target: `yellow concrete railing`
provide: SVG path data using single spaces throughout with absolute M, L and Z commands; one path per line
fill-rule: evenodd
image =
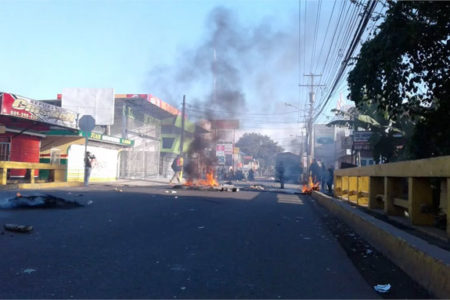
M 55 182 L 65 182 L 66 165 L 60 165 L 44 163 L 33 163 L 10 161 L 0 161 L 0 185 L 7 185 L 7 173 L 8 169 L 23 169 L 30 170 L 30 183 L 34 184 L 35 180 L 34 176 L 35 170 L 50 170 L 51 176 Z
M 371 209 L 383 209 L 387 215 L 402 215 L 406 210 L 413 225 L 433 225 L 435 218 L 428 208 L 433 207 L 433 193 L 438 183 L 440 188 L 439 201 L 439 208 L 447 217 L 447 233 L 450 238 L 450 155 L 441 157 L 392 163 L 362 167 L 336 170 L 334 174 L 334 181 L 335 185 L 334 196 L 354 203 L 358 205 L 367 206 Z

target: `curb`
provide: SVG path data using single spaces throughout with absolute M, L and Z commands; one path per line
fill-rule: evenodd
M 358 209 L 350 206 L 343 201 L 331 197 L 320 192 L 314 191 L 311 196 L 319 202 L 319 203 L 350 226 L 359 234 L 373 245 L 374 247 L 385 255 L 410 276 L 420 284 L 440 298 L 450 298 L 450 252 L 428 243 L 391 225 L 366 214 Z
M 16 186 L 20 189 L 44 189 L 51 188 L 70 187 L 76 187 L 83 186 L 83 182 L 50 182 L 46 183 L 37 183 L 33 184 L 27 183 L 23 184 L 19 184 Z

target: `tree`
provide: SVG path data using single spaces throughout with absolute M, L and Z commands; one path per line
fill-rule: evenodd
M 379 27 L 374 38 L 364 43 L 362 47 L 354 68 L 349 74 L 348 79 L 350 90 L 349 98 L 359 107 L 369 101 L 377 106 L 377 111 L 388 116 L 389 121 L 408 124 L 414 128 L 411 133 L 407 147 L 408 153 L 406 157 L 413 158 L 450 154 L 450 126 L 449 83 L 450 50 L 448 46 L 450 27 L 450 2 L 397 1 L 389 3 L 389 8 L 384 21 Z M 422 146 L 426 140 L 426 148 Z
M 353 107 L 346 111 L 334 109 L 332 110 L 340 119 L 332 121 L 326 125 L 330 126 L 347 127 L 356 130 L 361 130 L 361 129 L 372 132 L 372 135 L 369 141 L 375 162 L 379 162 L 381 156 L 385 162 L 394 161 L 402 157 L 401 151 L 405 143 L 405 137 L 410 130 L 407 125 L 399 121 L 396 123 L 390 120 L 386 113 L 383 113 L 377 109 L 370 101 L 366 101 L 357 107 Z
M 273 167 L 275 160 L 275 155 L 278 153 L 283 152 L 283 148 L 281 147 L 268 136 L 256 133 L 245 133 L 239 140 L 235 145 L 240 148 L 240 151 L 252 156 L 260 162 L 261 168 L 265 169 L 266 168 L 272 165 Z

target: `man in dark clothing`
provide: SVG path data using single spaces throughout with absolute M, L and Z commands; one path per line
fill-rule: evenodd
M 279 180 L 280 184 L 280 188 L 283 189 L 284 189 L 285 175 L 285 170 L 284 165 L 282 161 L 279 161 L 276 166 L 276 176 Z
M 330 166 L 328 170 L 328 178 L 327 182 L 328 190 L 329 193 L 332 193 L 332 188 L 334 176 L 334 170 L 332 166 Z
M 95 161 L 95 156 L 93 155 L 88 151 L 87 150 L 86 155 L 84 161 L 85 170 L 84 179 L 84 185 L 87 186 L 88 186 L 90 176 L 93 165 L 94 159 Z
M 326 191 L 326 187 L 328 179 L 328 172 L 325 166 L 325 164 L 326 163 L 322 162 L 321 173 L 321 187 L 322 191 Z
M 320 179 L 320 173 L 321 171 L 319 166 L 316 160 L 317 159 L 313 159 L 313 161 L 310 166 L 310 171 L 309 169 L 310 176 L 311 176 L 314 183 L 318 182 Z

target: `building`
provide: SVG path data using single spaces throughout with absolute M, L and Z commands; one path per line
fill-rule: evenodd
M 162 138 L 161 133 L 163 125 L 167 120 L 182 115 L 179 110 L 155 96 L 150 94 L 114 94 L 114 121 L 112 125 L 106 126 L 98 126 L 92 131 L 98 136 L 106 136 L 109 141 L 132 141 L 129 147 L 123 148 L 118 151 L 115 159 L 110 161 L 117 165 L 115 178 L 136 179 L 155 178 L 161 174 L 161 163 L 164 159 L 161 154 L 162 148 Z M 111 145 L 103 145 L 103 149 L 110 149 Z M 59 94 L 58 100 L 62 99 L 63 95 Z M 113 174 L 111 169 L 109 174 Z
M 74 135 L 78 134 L 78 114 L 74 112 L 55 106 L 28 98 L 8 93 L 0 93 L 0 160 L 7 161 L 32 162 L 40 163 L 40 152 L 42 147 L 46 145 L 46 137 L 53 132 L 58 131 L 68 132 Z M 9 171 L 8 178 L 22 178 L 30 176 L 36 177 L 41 175 L 37 169 L 34 174 L 26 174 L 26 170 L 15 169 Z

